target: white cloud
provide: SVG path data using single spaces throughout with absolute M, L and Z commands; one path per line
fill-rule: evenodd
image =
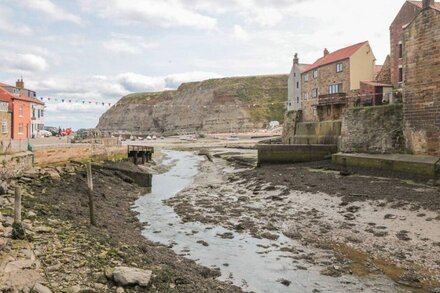
M 222 75 L 212 72 L 195 71 L 193 72 L 189 72 L 173 74 L 169 75 L 164 78 L 166 84 L 166 88 L 172 88 L 170 89 L 176 88 L 182 84 L 183 83 L 198 81 L 201 81 L 214 78 L 220 78 L 223 76 Z
M 25 72 L 29 73 L 36 72 L 40 72 L 45 70 L 48 68 L 48 64 L 45 58 L 37 55 L 31 54 L 9 53 L 11 52 L 0 51 L 0 62 L 3 66 L 5 70 L 14 73 L 21 73 Z
M 124 23 L 124 24 L 141 23 L 152 26 L 173 27 L 190 27 L 200 29 L 212 29 L 216 27 L 216 19 L 199 13 L 184 5 L 178 0 L 163 0 L 159 1 L 155 0 L 133 1 L 117 0 L 81 0 L 80 2 L 83 8 L 92 12 L 98 11 L 100 16 L 110 19 L 115 19 Z
M 68 12 L 53 3 L 49 0 L 23 0 L 22 3 L 28 8 L 39 12 L 44 14 L 53 20 L 58 21 L 64 21 L 71 22 L 77 24 L 81 24 L 83 23 L 82 19 L 78 16 Z
M 15 22 L 14 22 L 12 13 L 10 9 L 5 6 L 1 5 L 0 6 L 0 30 L 8 33 L 22 35 L 28 35 L 32 33 L 32 30 L 26 25 Z
M 148 92 L 157 91 L 165 89 L 166 84 L 163 78 L 155 77 L 151 77 L 139 74 L 133 73 L 124 73 L 119 75 L 118 75 L 116 79 L 127 91 L 131 92 L 148 91 Z
M 107 50 L 116 53 L 137 54 L 142 54 L 145 50 L 157 47 L 158 44 L 150 42 L 143 38 L 139 36 L 135 36 L 115 35 L 114 37 L 103 43 L 103 47 Z
M 239 25 L 235 25 L 233 29 L 233 36 L 237 39 L 242 41 L 246 41 L 249 40 L 249 34 Z

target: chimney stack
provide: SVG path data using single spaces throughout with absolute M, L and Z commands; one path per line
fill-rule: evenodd
M 20 80 L 19 78 L 16 82 L 16 88 L 20 89 L 24 89 L 24 82 L 22 77 Z
M 295 64 L 299 64 L 299 62 L 298 53 L 295 53 L 294 56 L 293 63 Z
M 328 49 L 326 48 L 325 47 L 324 53 L 324 57 L 328 55 L 329 53 Z
M 435 4 L 435 0 L 423 0 L 423 9 L 428 9 L 426 8 L 433 7 Z

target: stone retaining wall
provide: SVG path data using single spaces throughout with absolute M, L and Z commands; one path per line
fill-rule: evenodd
M 351 108 L 345 110 L 342 122 L 341 138 L 340 151 L 348 153 L 400 153 L 404 152 L 405 141 L 403 133 L 403 113 L 401 104 L 388 105 L 372 107 Z
M 47 165 L 51 164 L 56 163 L 66 162 L 70 160 L 76 160 L 80 161 L 90 159 L 100 159 L 104 160 L 112 157 L 119 156 L 127 156 L 127 147 L 105 147 L 101 145 L 79 145 L 77 146 L 73 145 L 67 148 L 46 148 L 38 149 L 34 151 L 35 160 L 35 164 L 40 165 Z
M 0 179 L 6 179 L 13 178 L 21 176 L 23 172 L 33 167 L 34 155 L 30 152 L 21 152 L 23 153 L 18 153 L 11 155 L 0 155 Z

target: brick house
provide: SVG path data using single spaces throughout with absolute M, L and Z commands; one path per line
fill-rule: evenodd
M 422 9 L 422 1 L 406 1 L 395 18 L 390 27 L 390 44 L 391 52 L 390 50 L 391 81 L 392 85 L 396 88 L 401 88 L 403 80 L 403 50 L 402 39 L 404 28 L 419 14 Z M 433 5 L 438 9 L 440 9 L 440 3 L 434 3 Z
M 12 112 L 11 123 L 11 139 L 24 139 L 32 137 L 32 105 L 40 105 L 44 106 L 44 104 L 36 98 L 36 93 L 31 90 L 25 89 L 23 80 L 18 80 L 15 87 L 10 85 L 0 83 L 0 100 L 7 101 L 9 104 L 9 108 Z
M 375 70 L 375 57 L 370 46 L 368 40 L 336 51 L 331 53 L 325 48 L 324 55 L 302 72 L 301 77 L 302 118 L 304 122 L 335 120 L 340 119 L 343 110 L 347 105 L 347 97 L 358 94 L 360 89 L 360 82 L 364 80 L 374 80 L 376 75 Z
M 440 155 L 440 5 L 432 0 L 424 0 L 422 8 L 413 20 L 404 28 L 402 41 L 403 47 L 403 56 L 402 60 L 403 76 L 403 107 L 405 126 L 405 134 L 408 150 L 416 154 Z
M 11 139 L 11 133 L 12 129 L 11 124 L 12 118 L 12 114 L 9 107 L 9 104 L 8 100 L 0 98 L 0 141 L 5 140 Z

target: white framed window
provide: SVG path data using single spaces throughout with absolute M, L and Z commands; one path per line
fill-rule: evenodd
M 19 123 L 18 128 L 18 134 L 23 134 L 23 123 Z
M 305 74 L 304 77 L 304 81 L 308 81 L 308 74 Z
M 316 79 L 318 78 L 318 70 L 314 70 L 313 73 L 313 78 Z
M 307 100 L 308 98 L 308 94 L 306 91 L 303 96 L 304 96 L 304 100 Z
M 318 90 L 319 89 L 316 88 L 312 89 L 312 90 L 311 94 L 312 98 L 316 98 L 318 95 Z
M 8 123 L 6 119 L 5 119 L 2 121 L 1 130 L 3 134 L 7 134 L 8 132 Z
M 21 105 L 20 104 L 18 112 L 19 116 L 19 117 L 23 117 L 23 106 Z
M 340 84 L 333 84 L 329 86 L 329 94 L 333 94 L 340 93 L 343 91 L 343 87 L 342 83 L 338 83 Z
M 343 71 L 343 64 L 341 63 L 337 63 L 336 66 L 336 72 L 338 73 Z
M 7 102 L 0 102 L 0 112 L 8 112 L 9 108 L 8 110 L 9 107 Z

